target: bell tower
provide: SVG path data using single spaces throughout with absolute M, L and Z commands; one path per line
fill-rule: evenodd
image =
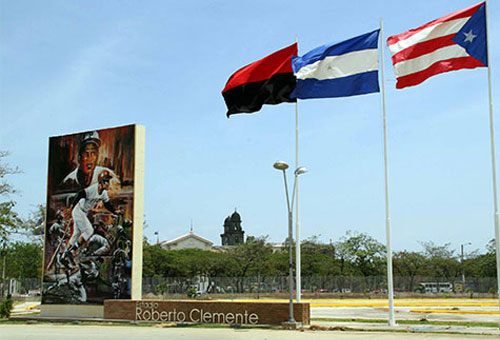
M 241 226 L 241 217 L 239 213 L 238 213 L 235 208 L 235 212 L 231 216 L 227 216 L 224 222 L 224 233 L 220 235 L 221 237 L 221 242 L 223 246 L 232 246 L 238 244 L 244 243 L 244 232 Z

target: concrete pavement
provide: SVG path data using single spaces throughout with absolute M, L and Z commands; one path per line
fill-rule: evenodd
M 500 314 L 498 305 L 498 301 L 487 299 L 447 299 L 443 300 L 437 299 L 399 299 L 395 301 L 395 316 L 396 320 L 418 320 L 425 319 L 431 321 L 485 322 L 499 323 L 500 319 Z M 311 302 L 311 318 L 360 319 L 380 319 L 384 320 L 388 319 L 388 307 L 387 300 L 343 300 L 321 301 L 316 300 Z
M 411 325 L 401 324 L 391 328 L 384 323 L 373 323 L 362 321 L 369 319 L 388 320 L 387 300 L 368 300 L 311 300 L 311 324 L 319 326 L 318 329 L 327 329 L 332 326 L 341 329 L 350 329 L 347 333 L 356 338 L 357 331 L 362 331 L 361 338 L 369 331 L 382 332 L 387 335 L 398 334 L 403 335 L 409 332 L 416 334 L 427 333 L 431 338 L 433 333 L 460 333 L 464 336 L 480 336 L 480 334 L 487 334 L 500 337 L 500 332 L 498 328 L 490 327 L 474 327 L 443 325 L 431 325 L 423 324 Z M 498 301 L 482 299 L 447 299 L 443 300 L 435 299 L 409 300 L 397 299 L 395 305 L 395 314 L 396 320 L 418 320 L 425 319 L 429 321 L 488 322 L 499 324 Z M 23 314 L 37 312 L 39 305 L 35 302 L 28 302 L 16 305 L 13 316 L 22 316 Z M 244 329 L 238 330 L 218 328 L 216 330 L 222 334 L 213 337 L 228 336 L 234 338 L 231 334 L 239 332 L 267 336 L 263 329 Z M 170 334 L 189 338 L 194 334 L 196 339 L 200 328 L 170 328 Z M 37 325 L 27 325 L 26 330 L 40 328 L 42 334 L 47 334 L 47 339 L 51 338 L 50 332 L 58 327 L 70 327 L 65 325 L 49 324 L 39 324 Z M 320 333 L 326 333 L 341 339 L 344 332 L 332 331 L 321 331 L 317 334 L 316 332 L 307 331 L 308 337 L 313 336 L 319 339 L 323 337 Z M 272 337 L 278 339 L 289 331 L 271 330 Z M 0 339 L 4 340 L 4 330 L 14 325 L 1 325 L 0 330 Z M 142 331 L 136 331 L 136 327 L 127 326 L 130 332 L 141 337 Z M 111 332 L 104 326 L 82 326 L 81 328 L 90 329 L 94 327 L 102 328 L 105 333 Z M 15 327 L 8 329 L 16 339 L 19 331 Z M 328 321 L 328 319 L 351 319 L 357 322 Z M 286 335 L 287 340 L 293 339 L 296 333 L 292 332 L 290 336 Z M 156 328 L 146 327 L 154 334 L 158 332 Z M 88 336 L 84 331 L 79 331 L 82 335 L 82 339 Z M 212 332 L 214 328 L 208 327 L 204 330 Z M 253 337 L 244 337 L 241 339 L 253 339 Z M 206 333 L 207 337 L 213 333 Z M 396 331 L 405 333 L 393 333 Z
M 313 321 L 310 328 L 314 329 L 316 325 L 324 329 L 328 327 L 343 328 L 353 331 L 357 330 L 362 331 L 394 332 L 428 333 L 431 337 L 433 333 L 440 333 L 444 334 L 459 333 L 464 336 L 475 335 L 491 335 L 500 338 L 500 329 L 491 327 L 473 327 L 461 326 L 439 325 L 413 324 L 398 324 L 392 327 L 389 326 L 385 323 L 355 322 L 339 322 L 317 321 Z
M 431 334 L 427 333 L 375 332 L 340 331 L 292 331 L 257 329 L 200 328 L 164 328 L 120 326 L 80 326 L 47 324 L 19 325 L 2 324 L 0 328 L 1 340 L 35 339 L 40 340 L 85 340 L 89 339 L 98 340 L 108 340 L 112 339 L 127 340 L 145 339 L 150 340 L 180 339 L 185 340 L 220 340 L 224 339 L 239 340 L 263 340 L 267 339 L 278 340 L 317 340 L 327 339 L 352 340 L 364 339 L 377 340 L 403 340 L 407 339 L 418 340 L 427 340 L 431 338 L 451 340 L 469 340 L 495 338 L 489 336 L 473 334 L 466 335 L 462 334 Z

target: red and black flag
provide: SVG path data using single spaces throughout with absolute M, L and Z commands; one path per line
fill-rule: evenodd
M 290 98 L 290 93 L 296 88 L 296 78 L 293 72 L 291 61 L 291 56 L 297 56 L 297 43 L 294 44 L 278 51 L 240 69 L 231 76 L 222 92 L 225 101 L 228 109 L 227 116 L 237 113 L 252 113 L 260 110 L 263 104 L 278 104 L 284 102 L 295 102 L 296 98 Z

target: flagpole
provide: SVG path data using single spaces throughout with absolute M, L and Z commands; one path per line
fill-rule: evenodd
M 491 74 L 490 38 L 489 35 L 489 11 L 488 0 L 486 0 L 485 3 L 486 25 L 486 35 L 487 57 L 488 68 L 487 66 L 488 77 L 489 110 L 490 134 L 492 169 L 493 190 L 494 204 L 494 221 L 495 233 L 496 255 L 497 281 L 497 292 L 499 300 L 499 309 L 500 307 L 500 239 L 499 216 L 498 207 L 497 188 L 496 169 L 495 150 L 494 127 L 493 102 L 492 97 Z M 499 326 L 500 328 L 500 321 Z
M 300 232 L 299 209 L 299 181 L 298 176 L 295 176 L 296 186 L 296 302 L 301 302 L 301 255 Z M 298 103 L 298 99 L 296 99 L 295 111 L 296 129 L 295 127 L 296 141 L 295 145 L 296 157 L 296 169 L 300 168 L 299 167 L 299 126 Z M 296 34 L 295 38 L 295 42 L 298 43 L 298 38 Z
M 385 90 L 384 56 L 383 24 L 382 18 L 380 18 L 380 35 L 381 57 L 380 66 L 381 64 L 382 90 L 383 127 L 384 151 L 385 188 L 386 224 L 386 238 L 387 260 L 387 280 L 388 288 L 387 286 L 389 305 L 389 318 L 388 322 L 389 326 L 395 326 L 394 305 L 393 278 L 392 260 L 391 237 L 391 223 L 389 211 L 389 196 L 388 173 L 388 168 L 387 123 L 386 111 Z

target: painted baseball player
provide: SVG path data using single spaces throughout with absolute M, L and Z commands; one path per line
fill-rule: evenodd
M 97 232 L 92 235 L 88 241 L 87 255 L 90 256 L 98 256 L 107 255 L 107 254 L 110 250 L 110 246 L 109 242 L 106 237 L 101 233 L 97 233 Z
M 117 181 L 118 181 L 115 174 L 111 169 L 97 165 L 99 157 L 99 150 L 101 143 L 98 132 L 94 131 L 85 134 L 79 146 L 78 157 L 78 167 L 68 174 L 62 181 L 63 186 L 67 187 L 86 188 L 91 185 L 97 183 L 99 176 L 102 172 L 107 171 L 110 176 Z
M 63 218 L 63 212 L 64 211 L 60 210 L 56 212 L 56 222 L 53 223 L 49 229 L 49 233 L 51 237 L 51 243 L 55 246 L 57 246 L 63 236 L 64 236 L 66 223 Z
M 58 274 L 50 275 L 50 279 L 55 282 L 44 291 L 46 293 L 65 286 L 73 292 L 72 296 L 77 302 L 83 303 L 87 301 L 87 293 L 85 288 L 87 284 L 99 277 L 99 270 L 95 261 L 91 260 L 81 261 L 79 268 L 71 274 Z
M 113 272 L 113 280 L 112 285 L 113 291 L 113 295 L 115 299 L 119 299 L 121 295 L 126 288 L 127 283 L 127 279 L 125 273 L 126 267 L 129 262 L 129 257 L 127 253 L 124 249 L 119 248 L 114 251 L 112 256 Z
M 120 211 L 116 211 L 108 196 L 109 185 L 112 178 L 108 171 L 102 171 L 98 178 L 98 183 L 92 185 L 78 192 L 73 201 L 72 218 L 73 218 L 74 228 L 73 233 L 69 241 L 69 245 L 68 252 L 73 252 L 76 254 L 82 247 L 87 245 L 88 241 L 95 231 L 87 215 L 89 211 L 95 207 L 99 201 L 102 201 L 105 208 L 114 214 Z
M 66 249 L 66 243 L 65 243 L 68 231 L 66 227 L 66 223 L 63 216 L 63 211 L 59 210 L 56 214 L 56 222 L 53 223 L 49 229 L 49 233 L 51 242 L 54 248 L 54 257 L 52 261 L 51 261 L 54 265 L 54 271 L 56 274 L 65 266 L 61 258 L 64 253 Z

